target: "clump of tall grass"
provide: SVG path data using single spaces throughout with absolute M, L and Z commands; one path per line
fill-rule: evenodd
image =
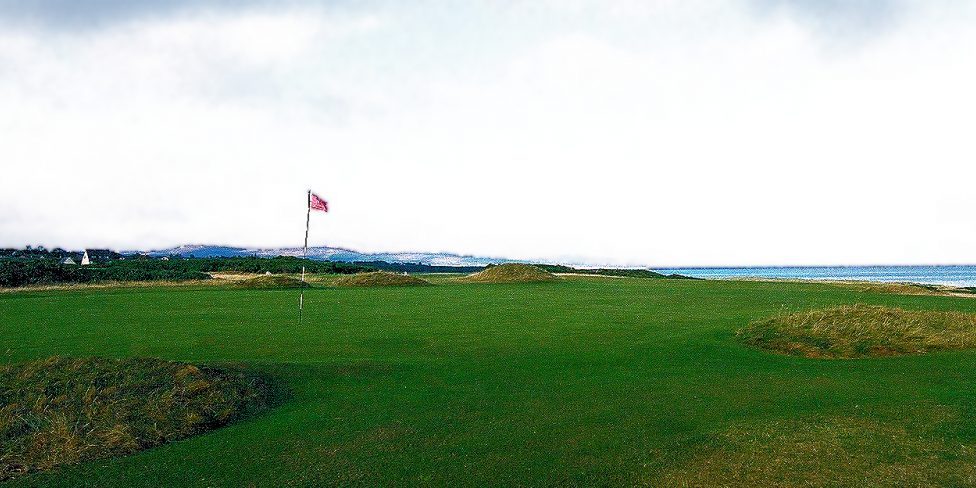
M 68 358 L 54 357 L 49 359 L 0 367 L 0 481 L 23 474 L 88 460 L 127 454 L 204 432 L 224 425 L 268 407 L 272 398 L 270 386 L 261 378 L 241 371 L 208 367 L 154 359 L 134 359 Z
M 236 288 L 253 289 L 296 289 L 305 287 L 309 287 L 308 283 L 294 277 L 282 275 L 263 275 L 235 282 L 233 286 Z
M 803 312 L 784 314 L 753 322 L 737 332 L 738 338 L 746 344 L 787 354 L 818 358 L 851 358 L 925 353 L 930 351 L 971 348 L 976 347 L 976 314 L 948 311 L 920 311 L 878 306 L 852 305 Z
M 412 276 L 382 271 L 370 272 L 341 276 L 332 281 L 332 285 L 343 287 L 372 287 L 395 286 L 421 286 L 432 285 L 428 281 Z

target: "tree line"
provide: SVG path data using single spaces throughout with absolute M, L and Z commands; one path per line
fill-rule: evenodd
M 203 258 L 183 258 L 173 257 L 166 260 L 131 255 L 124 260 L 116 260 L 94 263 L 88 266 L 66 265 L 53 256 L 40 257 L 34 252 L 28 257 L 3 255 L 0 259 L 0 287 L 16 287 L 39 284 L 90 283 L 113 281 L 153 281 L 157 280 L 178 281 L 210 279 L 210 272 L 275 273 L 301 273 L 303 263 L 308 273 L 350 274 L 375 269 L 373 268 L 349 263 L 314 261 L 291 257 L 259 258 L 255 257 Z

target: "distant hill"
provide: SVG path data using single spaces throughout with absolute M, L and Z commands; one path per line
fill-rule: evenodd
M 516 262 L 510 259 L 467 256 L 445 253 L 364 253 L 342 248 L 321 246 L 308 248 L 308 259 L 344 262 L 376 262 L 422 264 L 432 266 L 471 267 L 482 267 L 493 263 Z M 156 257 L 168 256 L 197 257 L 244 257 L 248 256 L 263 257 L 288 256 L 300 257 L 303 253 L 302 248 L 244 248 L 224 246 L 200 245 L 184 245 L 173 248 L 149 251 L 144 253 Z
M 650 270 L 641 268 L 579 268 L 556 264 L 542 264 L 504 258 L 484 257 L 446 253 L 366 253 L 338 247 L 319 246 L 308 248 L 308 258 L 313 260 L 348 263 L 385 271 L 419 273 L 471 273 L 483 270 L 486 266 L 509 263 L 533 264 L 551 273 L 580 274 L 594 274 L 606 276 L 621 276 L 641 278 L 687 278 L 679 275 L 666 276 Z M 149 251 L 132 251 L 127 254 L 145 254 L 152 257 L 175 256 L 199 258 L 232 257 L 255 257 L 268 258 L 280 256 L 298 257 L 302 256 L 302 248 L 295 247 L 285 248 L 249 248 L 208 245 L 183 245 L 173 248 Z

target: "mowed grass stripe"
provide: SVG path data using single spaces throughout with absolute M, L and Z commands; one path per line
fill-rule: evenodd
M 744 425 L 789 426 L 781 421 L 796 416 L 856 417 L 912 430 L 911 422 L 891 412 L 914 412 L 926 419 L 934 408 L 954 412 L 936 428 L 946 442 L 972 443 L 976 436 L 972 402 L 976 395 L 969 373 L 976 367 L 976 355 L 967 351 L 852 362 L 815 361 L 759 351 L 736 342 L 734 332 L 749 322 L 779 312 L 859 302 L 922 309 L 974 311 L 976 301 L 956 298 L 868 294 L 827 285 L 588 278 L 569 278 L 557 283 L 498 285 L 441 284 L 429 288 L 310 289 L 304 323 L 298 326 L 295 292 L 212 289 L 101 290 L 11 294 L 0 297 L 0 352 L 5 363 L 55 355 L 150 356 L 199 362 L 242 362 L 285 383 L 294 395 L 288 402 L 266 414 L 229 427 L 132 456 L 71 467 L 14 482 L 25 485 L 151 486 L 157 484 L 196 486 L 356 484 L 651 484 L 685 468 L 723 440 L 723 433 Z

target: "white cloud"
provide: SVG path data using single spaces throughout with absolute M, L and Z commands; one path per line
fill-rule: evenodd
M 527 258 L 575 258 L 597 263 L 666 265 L 945 262 L 972 262 L 976 227 L 970 216 L 973 153 L 966 125 L 976 106 L 970 87 L 976 82 L 976 34 L 971 33 L 972 9 L 957 5 L 918 5 L 888 30 L 846 41 L 823 37 L 822 19 L 813 25 L 791 9 L 788 15 L 759 15 L 739 2 L 621 2 L 608 11 L 588 2 L 555 8 L 541 4 L 475 5 L 456 12 L 430 4 L 424 7 L 389 6 L 339 14 L 316 8 L 209 12 L 133 20 L 86 32 L 5 29 L 0 35 L 0 165 L 0 245 L 155 247 L 191 242 L 271 246 L 297 244 L 302 237 L 304 190 L 309 185 L 332 200 L 333 212 L 314 221 L 312 242 L 373 250 L 437 250 Z

